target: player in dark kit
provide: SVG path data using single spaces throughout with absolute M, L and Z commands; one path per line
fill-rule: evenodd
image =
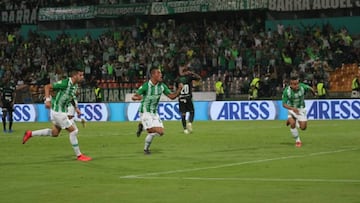
M 202 78 L 197 74 L 189 70 L 189 67 L 185 67 L 182 71 L 182 72 L 176 80 L 177 85 L 178 84 L 183 84 L 183 86 L 179 96 L 179 110 L 181 114 L 182 124 L 184 131 L 185 134 L 188 134 L 192 132 L 192 123 L 194 119 L 194 107 L 192 99 L 192 90 L 193 86 L 192 82 L 195 80 L 196 82 Z M 189 119 L 187 124 L 186 122 L 186 113 L 189 112 Z
M 7 132 L 11 133 L 12 131 L 13 117 L 14 105 L 16 93 L 16 88 L 15 84 L 11 81 L 10 77 L 5 77 L 7 78 L 4 78 L 0 87 L 1 102 L 2 112 L 3 132 Z M 9 125 L 8 132 L 6 126 L 7 117 L 8 115 Z

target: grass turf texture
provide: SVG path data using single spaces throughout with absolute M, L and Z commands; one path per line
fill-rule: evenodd
M 160 138 L 156 136 L 152 145 L 152 156 L 143 155 L 144 131 L 140 138 L 136 138 L 137 122 L 88 122 L 86 128 L 82 128 L 79 122 L 79 143 L 83 153 L 92 157 L 93 161 L 85 163 L 76 161 L 67 134 L 64 130 L 59 138 L 43 137 L 32 137 L 25 145 L 21 145 L 23 133 L 27 129 L 33 130 L 49 127 L 51 123 L 14 123 L 14 133 L 0 135 L 0 202 L 60 202 L 125 202 L 167 203 L 200 202 L 213 203 L 226 202 L 340 202 L 360 202 L 360 145 L 358 121 L 309 121 L 307 130 L 300 132 L 304 147 L 296 148 L 285 121 L 219 121 L 197 122 L 193 123 L 194 133 L 187 135 L 183 134 L 181 122 L 165 122 L 166 135 Z

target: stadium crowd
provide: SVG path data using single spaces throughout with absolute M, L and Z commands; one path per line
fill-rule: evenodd
M 358 63 L 360 55 L 360 37 L 348 34 L 346 27 L 336 30 L 329 24 L 298 27 L 285 26 L 278 24 L 276 29 L 265 30 L 264 20 L 259 17 L 251 21 L 235 17 L 226 21 L 208 21 L 176 22 L 172 19 L 161 20 L 155 23 L 143 22 L 131 27 L 110 29 L 98 38 L 93 38 L 90 32 L 82 37 L 64 32 L 53 39 L 39 32 L 30 30 L 26 39 L 19 34 L 19 30 L 0 30 L 0 79 L 10 75 L 17 84 L 25 84 L 42 85 L 59 80 L 65 75 L 72 66 L 84 66 L 86 80 L 90 86 L 99 80 L 113 80 L 117 82 L 134 82 L 145 79 L 147 71 L 151 66 L 158 66 L 163 69 L 165 82 L 172 84 L 178 73 L 179 64 L 184 63 L 191 65 L 191 69 L 203 77 L 204 82 L 208 77 L 217 80 L 219 76 L 225 79 L 225 84 L 230 83 L 236 79 L 241 82 L 237 93 L 247 93 L 252 78 L 259 77 L 262 84 L 262 95 L 269 96 L 276 95 L 290 76 L 296 74 L 306 83 L 312 85 L 321 80 L 328 81 L 330 71 L 344 63 Z

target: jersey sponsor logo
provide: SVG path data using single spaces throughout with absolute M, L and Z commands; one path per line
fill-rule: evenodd
M 88 121 L 108 121 L 109 117 L 109 111 L 106 104 L 104 103 L 79 103 L 78 106 L 82 114 L 80 115 L 79 119 L 83 118 L 84 119 Z
M 158 112 L 160 119 L 165 120 L 180 120 L 181 118 L 181 116 L 179 112 L 179 106 L 178 102 L 160 102 L 158 108 Z M 126 110 L 127 117 L 129 121 L 139 121 L 140 119 L 140 115 L 138 111 L 140 106 L 140 103 L 129 103 Z
M 15 104 L 14 107 L 13 117 L 13 121 L 20 122 L 32 122 L 36 121 L 37 116 L 37 112 L 35 106 L 36 105 L 28 104 Z M 2 117 L 2 110 L 0 107 L 1 110 L 0 113 Z
M 210 105 L 210 119 L 213 120 L 274 120 L 276 117 L 276 107 L 273 101 L 249 101 L 237 102 L 212 102 Z
M 307 111 L 307 115 L 308 119 L 312 120 L 331 119 L 359 119 L 360 117 L 360 100 L 307 100 L 306 103 Z

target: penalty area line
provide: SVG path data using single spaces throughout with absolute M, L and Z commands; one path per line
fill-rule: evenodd
M 316 156 L 345 152 L 351 151 L 355 151 L 359 149 L 359 147 L 354 148 L 342 149 L 331 151 L 326 151 L 307 154 L 301 155 L 286 156 L 273 158 L 264 159 L 256 160 L 241 162 L 226 164 L 219 165 L 215 166 L 202 167 L 196 168 L 183 169 L 166 171 L 158 172 L 154 172 L 141 174 L 133 175 L 120 176 L 121 179 L 129 179 L 144 178 L 150 176 L 155 176 L 171 174 L 190 172 L 207 170 L 212 169 L 216 169 L 230 167 L 251 164 L 261 163 L 274 161 L 281 160 L 300 158 Z

